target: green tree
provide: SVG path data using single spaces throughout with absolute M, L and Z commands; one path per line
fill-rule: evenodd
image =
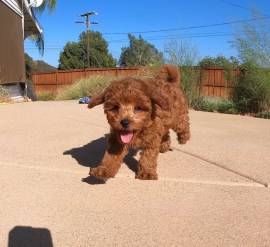
M 85 52 L 81 44 L 80 44 L 76 42 L 68 42 L 65 46 L 63 50 L 60 54 L 59 65 L 59 69 L 67 69 L 65 70 L 71 69 L 75 69 L 84 68 L 86 64 L 85 61 Z
M 32 57 L 31 57 L 26 53 L 24 53 L 25 64 L 25 68 L 26 78 L 29 79 L 31 75 L 32 71 L 33 63 L 33 61 Z
M 44 12 L 47 8 L 49 11 L 53 11 L 56 8 L 57 0 L 44 0 L 41 6 L 37 8 L 38 13 L 39 12 Z
M 133 35 L 132 34 L 128 34 L 129 42 L 129 46 L 127 47 L 123 47 L 122 50 L 119 61 L 120 66 L 144 66 L 149 65 L 147 66 L 159 65 L 163 63 L 164 63 L 163 54 L 156 49 L 154 45 L 151 44 L 145 40 L 144 40 L 140 35 L 138 39 Z
M 59 63 L 59 69 L 74 69 L 83 68 L 87 67 L 87 34 L 88 33 L 84 32 L 80 34 L 78 42 L 68 42 L 65 46 L 63 50 L 60 54 Z M 89 53 L 90 67 L 116 67 L 116 62 L 108 50 L 108 45 L 107 41 L 103 38 L 101 32 L 88 31 L 89 39 L 89 47 L 90 45 Z
M 165 46 L 165 53 L 167 56 L 167 61 L 168 63 L 180 66 L 193 66 L 197 64 L 198 62 L 198 56 L 199 58 L 197 47 L 193 45 L 189 42 L 180 41 L 176 40 L 170 40 Z
M 234 38 L 232 45 L 237 49 L 240 59 L 242 63 L 253 63 L 261 67 L 270 67 L 270 23 L 269 19 L 264 17 L 257 11 L 253 9 L 253 18 L 257 18 L 257 21 L 249 22 L 244 23 L 239 27 L 235 33 Z
M 239 63 L 238 59 L 232 56 L 228 59 L 227 58 L 223 56 L 219 56 L 215 57 L 206 56 L 199 62 L 199 66 L 204 68 L 211 67 L 224 68 L 222 69 L 232 68 L 230 67 L 234 68 L 238 66 L 239 64 Z
M 249 112 L 254 112 L 269 111 L 270 107 L 270 73 L 269 69 L 264 69 L 260 67 L 256 64 L 252 62 L 248 62 L 241 65 L 241 72 L 238 80 L 234 90 L 233 99 L 239 111 L 244 113 Z
M 232 43 L 238 52 L 239 59 L 242 63 L 240 76 L 239 76 L 233 95 L 233 99 L 239 111 L 244 113 L 249 112 L 254 112 L 269 111 L 270 107 L 270 74 L 269 70 L 270 64 L 270 22 L 267 16 L 263 16 L 254 8 L 252 12 L 253 17 L 257 21 L 242 23 L 236 31 Z
M 33 8 L 34 13 L 40 14 L 44 12 L 45 10 L 49 10 L 49 12 L 51 12 L 56 8 L 57 0 L 44 0 L 42 4 L 42 5 L 37 8 Z M 33 41 L 37 47 L 40 53 L 43 55 L 44 51 L 44 37 L 43 33 L 39 33 L 30 36 L 29 39 Z
M 29 79 L 30 79 L 32 73 L 35 72 L 51 72 L 56 70 L 56 68 L 47 63 L 42 60 L 33 60 L 33 58 L 26 53 L 24 55 L 25 62 L 25 66 L 26 78 Z
M 174 64 L 180 67 L 181 79 L 181 87 L 185 94 L 187 99 L 190 106 L 194 100 L 198 97 L 199 91 L 199 76 L 200 74 L 198 69 L 193 66 L 197 64 L 199 55 L 196 47 L 189 42 L 178 41 L 176 40 L 170 40 L 165 46 L 165 53 L 167 56 L 167 63 Z

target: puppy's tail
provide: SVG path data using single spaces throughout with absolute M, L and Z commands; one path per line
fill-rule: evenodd
M 170 83 L 176 84 L 179 85 L 180 83 L 180 77 L 179 68 L 173 65 L 168 64 L 163 66 L 162 66 L 158 77 Z

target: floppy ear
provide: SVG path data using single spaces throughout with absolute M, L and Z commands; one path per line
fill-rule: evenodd
M 90 109 L 96 106 L 104 103 L 105 99 L 105 91 L 100 94 L 92 98 L 90 98 L 90 103 L 88 104 L 88 108 L 90 108 Z

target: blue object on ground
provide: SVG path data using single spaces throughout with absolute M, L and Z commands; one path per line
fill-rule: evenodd
M 90 100 L 90 98 L 88 97 L 84 97 L 79 99 L 79 104 L 89 104 Z

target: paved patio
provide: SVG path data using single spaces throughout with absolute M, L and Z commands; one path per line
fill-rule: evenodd
M 104 184 L 88 177 L 89 166 L 98 164 L 104 151 L 105 135 L 109 129 L 101 106 L 88 111 L 85 105 L 79 105 L 74 100 L 65 102 L 41 102 L 7 105 L 0 105 L 0 246 L 12 246 L 32 240 L 27 246 L 178 246 L 270 246 L 270 192 L 268 186 L 270 182 L 270 121 L 248 117 L 190 111 L 192 134 L 192 140 L 182 147 L 172 137 L 174 151 L 159 155 L 159 181 L 140 181 L 134 179 L 134 169 L 136 165 L 136 159 L 130 155 L 122 166 L 116 178 L 110 180 Z M 43 245 L 38 242 L 41 238 Z

